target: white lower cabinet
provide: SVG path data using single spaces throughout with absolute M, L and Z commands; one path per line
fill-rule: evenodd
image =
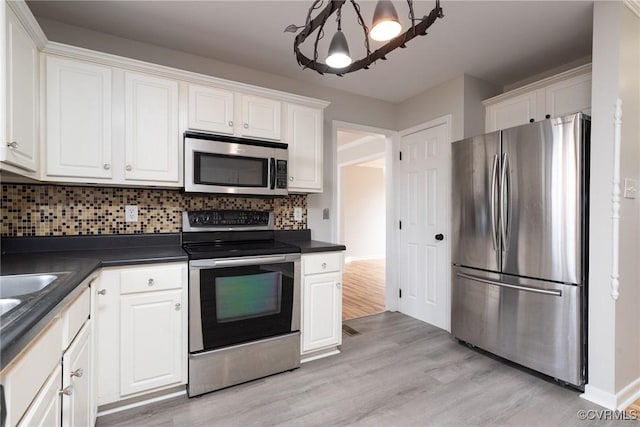
M 62 357 L 62 427 L 86 426 L 93 425 L 92 389 L 91 352 L 91 320 L 88 320 Z
M 94 295 L 94 311 L 96 326 L 97 404 L 104 405 L 168 388 L 186 384 L 187 372 L 187 320 L 186 299 L 187 263 L 166 263 L 142 266 L 103 268 Z
M 40 392 L 19 424 L 20 427 L 60 427 L 62 419 L 60 415 L 62 410 L 62 404 L 60 396 L 60 386 L 62 382 L 62 366 L 57 366 L 44 385 Z
M 302 255 L 302 282 L 303 286 L 302 295 L 302 324 L 301 328 L 302 342 L 302 352 L 303 360 L 326 354 L 333 354 L 342 342 L 342 284 L 343 254 L 339 252 L 329 252 L 325 253 Z

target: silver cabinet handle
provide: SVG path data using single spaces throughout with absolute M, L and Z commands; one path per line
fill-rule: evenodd
M 152 286 L 156 283 L 155 282 L 153 278 L 149 278 L 148 281 L 148 286 Z
M 178 311 L 181 309 L 181 305 L 180 303 L 176 303 L 175 306 L 175 310 Z
M 457 276 L 463 278 L 474 281 L 478 282 L 497 286 L 501 287 L 542 294 L 556 296 L 562 296 L 562 291 L 558 290 L 548 290 L 535 287 L 513 285 L 482 278 L 462 273 L 457 273 Z
M 293 181 L 294 179 L 293 175 L 292 177 L 291 175 L 289 178 L 289 181 Z
M 82 368 L 78 368 L 70 373 L 70 376 L 73 377 L 77 377 L 79 378 L 83 376 L 83 372 L 84 373 Z
M 336 288 L 340 289 L 339 288 L 341 287 L 341 283 L 339 282 L 336 283 Z
M 233 127 L 233 121 L 229 121 L 228 124 L 229 127 Z
M 58 391 L 58 395 L 65 396 L 70 396 L 73 394 L 73 390 L 71 385 L 68 386 Z
M 131 171 L 132 170 L 132 166 L 128 164 L 125 166 L 125 170 L 127 171 Z
M 111 167 L 111 165 L 107 163 L 106 162 L 103 166 L 103 167 L 105 170 L 109 170 Z
M 327 265 L 326 263 L 322 263 L 321 267 L 324 269 L 326 269 Z
M 7 145 L 9 148 L 13 148 L 13 149 L 17 148 L 18 144 L 18 142 L 16 141 L 10 141 L 12 142 L 8 142 Z
M 244 123 L 243 127 L 246 129 L 250 128 L 249 127 L 249 124 L 248 123 Z
M 102 295 L 106 295 L 106 289 L 100 289 L 102 290 L 98 290 L 97 293 L 97 294 Z

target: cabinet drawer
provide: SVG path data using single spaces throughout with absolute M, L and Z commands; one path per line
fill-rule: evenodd
M 144 267 L 127 270 L 121 272 L 121 294 L 125 294 L 141 292 L 146 292 L 158 290 L 181 289 L 183 285 L 183 265 L 171 265 L 173 266 L 153 267 Z
M 303 275 L 305 275 L 339 271 L 342 269 L 343 261 L 343 254 L 340 252 L 330 252 L 326 253 L 322 253 L 302 256 L 303 270 Z
M 62 351 L 66 350 L 85 322 L 88 318 L 90 313 L 90 290 L 88 287 L 66 308 L 65 308 L 62 314 L 63 324 L 62 347 Z

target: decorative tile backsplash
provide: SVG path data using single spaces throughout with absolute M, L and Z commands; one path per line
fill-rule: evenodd
M 194 195 L 185 194 L 180 190 L 100 187 L 83 187 L 48 185 L 3 184 L 1 198 L 1 236 L 47 236 L 103 234 L 164 233 L 181 231 L 182 211 L 203 209 L 258 210 L 274 211 L 276 230 L 307 229 L 307 195 L 293 195 L 271 198 L 265 198 Z M 125 205 L 138 205 L 138 222 L 125 222 Z M 302 221 L 293 221 L 294 207 L 302 207 L 303 214 Z

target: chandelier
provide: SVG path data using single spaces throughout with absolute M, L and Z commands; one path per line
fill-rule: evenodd
M 391 0 L 379 0 L 376 5 L 370 30 L 365 23 L 360 11 L 360 5 L 354 0 L 348 0 L 354 10 L 358 24 L 362 29 L 366 54 L 363 58 L 353 61 L 350 55 L 348 43 L 342 31 L 342 8 L 347 0 L 330 0 L 327 5 L 312 18 L 312 14 L 323 6 L 326 0 L 314 0 L 307 14 L 305 26 L 289 25 L 284 31 L 295 33 L 301 30 L 295 37 L 294 46 L 294 51 L 298 63 L 303 69 L 310 68 L 321 74 L 335 74 L 339 76 L 362 69 L 369 69 L 370 65 L 378 60 L 387 60 L 386 55 L 397 48 L 405 48 L 407 43 L 415 37 L 426 35 L 426 31 L 437 19 L 444 16 L 439 0 L 435 0 L 435 6 L 428 14 L 419 19 L 415 17 L 412 0 L 407 0 L 408 10 L 408 16 L 411 26 L 401 35 L 402 28 L 395 8 Z M 324 36 L 324 27 L 330 16 L 336 13 L 337 29 L 330 43 L 327 56 L 324 63 L 319 60 L 318 47 L 319 42 Z M 315 32 L 315 36 L 312 59 L 308 57 L 300 51 L 300 45 Z M 369 37 L 376 41 L 387 41 L 384 45 L 372 52 L 370 46 Z

